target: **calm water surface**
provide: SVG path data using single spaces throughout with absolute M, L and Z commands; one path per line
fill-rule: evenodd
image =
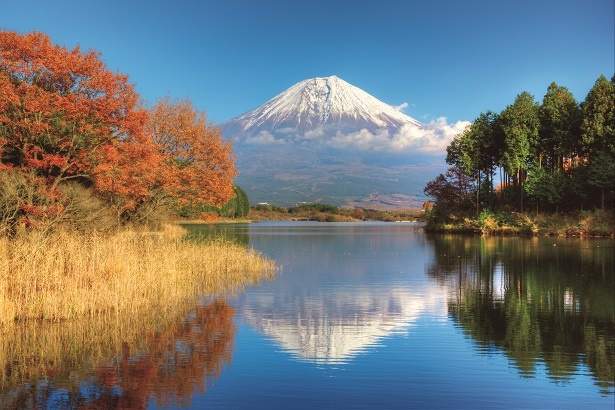
M 614 241 L 549 238 L 488 238 L 423 234 L 417 225 L 404 223 L 359 223 L 265 222 L 251 225 L 191 226 L 195 236 L 226 235 L 276 260 L 283 270 L 277 278 L 233 296 L 206 297 L 171 331 L 161 332 L 140 348 L 127 346 L 124 353 L 107 359 L 88 372 L 72 371 L 68 381 L 50 374 L 15 388 L 4 388 L 0 400 L 26 407 L 138 407 L 247 408 L 596 408 L 615 408 L 615 338 Z

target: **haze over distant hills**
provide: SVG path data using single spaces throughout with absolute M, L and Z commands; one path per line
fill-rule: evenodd
M 240 174 L 236 181 L 247 193 L 252 204 L 264 202 L 275 205 L 290 206 L 304 202 L 320 202 L 340 206 L 355 206 L 378 209 L 420 207 L 425 198 L 422 191 L 426 183 L 447 167 L 444 161 L 445 148 L 453 137 L 467 126 L 465 121 L 450 126 L 443 117 L 426 125 L 401 112 L 405 105 L 393 107 L 335 76 L 303 80 L 260 106 L 225 123 L 220 126 L 227 138 L 232 138 Z

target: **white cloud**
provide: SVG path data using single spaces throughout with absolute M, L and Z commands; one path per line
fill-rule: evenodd
M 344 134 L 338 131 L 335 135 L 326 142 L 327 145 L 336 148 L 344 148 L 357 149 L 361 151 L 366 151 L 370 150 L 377 151 L 389 151 L 389 148 L 391 139 L 388 130 L 382 129 L 375 134 L 365 129 L 361 129 L 360 131 L 352 133 Z
M 364 129 L 356 132 L 346 133 L 338 131 L 333 136 L 327 137 L 327 130 L 321 127 L 303 134 L 298 133 L 293 135 L 288 128 L 280 136 L 276 130 L 277 139 L 271 132 L 262 131 L 254 137 L 250 137 L 245 141 L 250 144 L 273 144 L 298 143 L 302 145 L 309 144 L 315 144 L 340 149 L 356 150 L 366 152 L 412 153 L 416 152 L 428 154 L 444 154 L 447 147 L 456 135 L 460 134 L 471 123 L 467 121 L 459 121 L 450 125 L 445 117 L 440 117 L 419 127 L 413 124 L 406 124 L 396 133 L 391 135 L 387 129 L 380 129 L 375 132 Z
M 248 144 L 264 145 L 273 144 L 284 144 L 285 140 L 280 139 L 276 139 L 270 132 L 266 131 L 260 131 L 257 135 L 246 138 L 245 142 Z
M 440 117 L 435 120 L 420 127 L 416 127 L 410 124 L 403 126 L 401 130 L 392 137 L 391 144 L 391 151 L 398 151 L 415 150 L 427 153 L 444 153 L 447 147 L 456 135 L 462 132 L 471 123 L 467 121 L 459 121 L 453 124 L 449 124 L 445 117 Z
M 398 106 L 394 106 L 393 109 L 394 107 L 397 111 L 404 112 L 404 110 L 410 105 L 406 102 L 403 102 L 402 104 Z
M 343 134 L 339 132 L 327 142 L 327 145 L 337 148 L 353 148 L 361 151 L 396 152 L 419 152 L 431 154 L 442 154 L 455 136 L 463 131 L 471 123 L 467 121 L 459 121 L 450 125 L 443 116 L 435 120 L 420 127 L 410 124 L 403 126 L 400 131 L 391 136 L 385 128 L 374 133 L 364 129 L 356 133 Z
M 325 131 L 324 127 L 317 127 L 316 129 L 312 130 L 306 131 L 303 136 L 303 139 L 313 140 L 314 139 L 321 138 L 325 135 Z

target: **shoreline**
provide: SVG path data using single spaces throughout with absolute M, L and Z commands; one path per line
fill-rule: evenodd
M 330 222 L 364 222 L 375 221 L 395 223 L 424 223 L 424 229 L 426 233 L 438 233 L 468 235 L 503 236 L 536 237 L 606 238 L 615 239 L 615 216 L 605 211 L 596 210 L 582 212 L 578 214 L 541 214 L 537 215 L 514 213 L 501 213 L 496 215 L 486 212 L 476 217 L 455 218 L 451 216 L 446 217 L 453 220 L 448 222 L 436 221 L 428 215 L 424 218 L 396 218 L 390 214 L 385 214 L 383 218 L 367 219 L 359 219 L 334 213 L 290 214 L 276 212 L 265 215 L 257 213 L 255 218 L 242 218 L 238 219 L 222 218 L 212 221 L 199 219 L 183 220 L 178 219 L 173 222 L 179 225 L 235 224 L 244 223 L 250 224 L 265 221 L 312 221 L 325 223 Z

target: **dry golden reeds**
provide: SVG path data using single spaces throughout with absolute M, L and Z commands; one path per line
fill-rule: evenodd
M 221 240 L 206 243 L 186 240 L 178 231 L 179 227 L 168 228 L 164 231 L 147 233 L 129 230 L 114 234 L 60 232 L 53 235 L 43 235 L 33 232 L 13 238 L 0 238 L 0 331 L 16 321 L 34 319 L 55 321 L 106 314 L 124 315 L 155 307 L 170 307 L 204 292 L 213 292 L 240 287 L 274 274 L 274 262 L 249 249 Z

